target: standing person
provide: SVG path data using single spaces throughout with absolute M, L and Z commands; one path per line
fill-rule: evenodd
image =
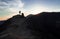
M 23 18 L 24 17 L 24 13 L 22 13 Z

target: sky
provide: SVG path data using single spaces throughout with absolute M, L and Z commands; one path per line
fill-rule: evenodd
M 60 12 L 60 0 L 0 0 L 0 20 L 5 20 L 13 16 L 14 15 L 19 14 L 19 11 L 22 11 L 24 14 L 26 16 L 30 14 L 37 14 L 41 12 Z

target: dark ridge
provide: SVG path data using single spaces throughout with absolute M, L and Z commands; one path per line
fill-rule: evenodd
M 12 23 L 12 19 L 14 22 L 15 20 L 19 22 L 16 22 L 13 26 L 20 26 L 20 27 L 17 27 L 17 29 L 15 29 L 14 28 L 12 29 L 14 31 L 17 30 L 19 32 L 18 34 L 16 32 L 17 36 L 18 36 L 19 39 L 19 35 L 17 35 L 21 33 L 21 35 L 20 36 L 27 37 L 27 38 L 21 38 L 21 39 L 26 39 L 29 38 L 29 39 L 60 39 L 60 12 L 43 12 L 35 15 L 28 15 L 27 17 L 24 17 L 20 15 L 16 15 L 11 18 L 5 21 L 1 26 L 3 26 L 3 27 L 6 26 L 6 28 L 4 30 L 7 29 L 8 26 L 11 25 L 11 23 L 14 24 Z M 21 25 L 19 25 L 19 23 L 21 24 L 20 22 L 20 19 L 22 19 L 21 21 L 23 21 L 23 19 L 22 18 L 25 18 L 25 20 L 24 20 L 24 24 Z M 19 19 L 19 20 L 16 20 L 16 19 Z M 17 24 L 17 25 L 14 25 Z M 18 28 L 20 28 L 18 29 Z M 19 30 L 19 29 L 21 29 Z M 27 31 L 27 30 L 29 30 Z M 30 31 L 28 32 L 28 31 Z M 24 33 L 24 32 L 26 32 Z M 15 36 L 13 35 L 13 36 Z M 20 32 L 19 31 L 20 31 Z M 13 32 L 12 32 L 13 33 Z M 15 33 L 15 32 L 14 33 Z M 30 37 L 29 37 L 30 36 Z
M 1 32 L 7 29 L 9 24 L 11 24 L 11 21 L 16 19 L 15 19 L 26 18 L 20 15 L 16 15 L 4 21 L 0 21 L 0 30 L 1 30 L 0 32 Z M 2 30 L 1 29 L 2 29 Z

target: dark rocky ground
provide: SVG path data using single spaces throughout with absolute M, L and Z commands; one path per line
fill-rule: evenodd
M 34 15 L 30 15 L 26 17 L 24 17 L 20 15 L 13 16 L 13 17 L 7 20 L 2 24 L 0 26 L 6 27 L 2 30 L 4 31 L 1 31 L 0 35 L 0 39 L 60 39 L 60 12 L 43 12 L 40 14 Z

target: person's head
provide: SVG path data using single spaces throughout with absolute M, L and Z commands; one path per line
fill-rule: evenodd
M 21 13 L 21 11 L 18 12 Z

